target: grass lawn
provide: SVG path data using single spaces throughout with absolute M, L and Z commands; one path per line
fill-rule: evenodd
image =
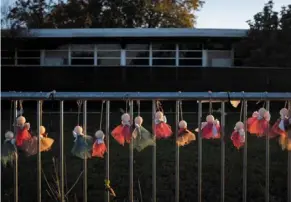
M 233 147 L 230 138 L 234 125 L 239 119 L 239 113 L 228 113 L 226 117 L 226 136 L 225 183 L 225 202 L 242 202 L 242 174 L 243 150 L 239 151 Z M 174 201 L 175 189 L 175 141 L 173 137 L 167 140 L 158 140 L 157 145 L 157 201 L 169 202 Z M 257 202 L 264 201 L 265 167 L 265 139 L 248 135 L 248 202 Z M 216 202 L 220 200 L 220 140 L 203 140 L 203 202 Z M 197 141 L 180 149 L 180 202 L 197 202 L 197 168 L 198 146 Z M 129 152 L 128 145 L 123 147 L 119 145 L 110 136 L 110 176 L 111 184 L 118 197 L 118 201 L 122 202 L 127 198 L 129 182 Z M 271 139 L 270 144 L 270 201 L 283 202 L 287 201 L 287 152 L 281 150 L 276 139 Z M 135 197 L 139 198 L 138 179 L 140 181 L 144 202 L 150 202 L 151 198 L 152 182 L 151 174 L 152 170 L 152 148 L 150 147 L 139 153 L 134 152 L 134 191 Z M 34 202 L 37 198 L 37 175 L 36 156 L 28 157 L 20 154 L 19 165 L 19 202 Z M 83 161 L 72 156 L 70 152 L 73 145 L 72 131 L 77 122 L 77 114 L 65 114 L 64 121 L 65 149 L 67 184 L 70 189 L 82 170 Z M 50 137 L 54 138 L 55 142 L 51 151 L 42 153 L 42 167 L 50 183 L 54 181 L 52 177 L 54 172 L 52 158 L 59 158 L 59 116 L 55 114 L 43 114 L 43 125 L 46 126 Z M 105 159 L 88 159 L 88 202 L 104 201 Z M 2 167 L 2 201 L 8 202 L 13 195 L 13 169 Z M 93 135 L 99 126 L 100 114 L 88 114 L 87 129 L 89 135 Z M 69 194 L 70 202 L 75 197 L 82 202 L 82 176 L 77 184 Z M 188 128 L 194 130 L 197 126 L 197 113 L 184 113 L 183 117 L 188 123 Z M 2 111 L 2 134 L 10 128 L 9 111 Z M 30 111 L 25 111 L 24 115 L 34 131 L 36 130 L 36 116 Z M 111 129 L 120 123 L 120 112 L 112 112 L 110 125 Z M 43 178 L 42 183 L 42 196 L 44 202 L 52 201 L 46 191 L 48 187 Z M 151 131 L 151 113 L 141 113 L 144 119 L 144 126 Z M 174 113 L 166 113 L 169 124 L 174 128 Z M 273 112 L 272 123 L 276 120 L 278 111 Z M 215 114 L 220 120 L 220 114 Z

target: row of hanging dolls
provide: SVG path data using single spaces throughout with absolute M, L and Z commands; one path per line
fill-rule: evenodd
M 132 141 L 134 149 L 140 152 L 148 146 L 155 146 L 155 139 L 163 139 L 171 137 L 173 134 L 171 127 L 167 122 L 166 117 L 162 111 L 157 111 L 155 115 L 155 136 L 142 126 L 143 120 L 142 116 L 137 116 L 134 120 L 134 124 L 131 126 L 131 118 L 128 113 L 124 113 L 121 117 L 121 124 L 114 128 L 111 134 L 116 141 L 121 145 L 128 144 Z M 40 152 L 49 151 L 55 141 L 48 137 L 45 127 L 41 125 L 39 136 L 32 136 L 30 132 L 30 124 L 26 120 L 24 116 L 17 117 L 17 134 L 15 139 L 13 132 L 9 131 L 5 133 L 5 140 L 2 147 L 1 160 L 4 166 L 13 161 L 17 148 L 23 151 L 29 156 L 37 154 L 38 150 L 38 142 L 40 137 Z M 254 112 L 251 117 L 247 119 L 247 131 L 251 134 L 261 137 L 267 135 L 271 138 L 279 136 L 279 143 L 283 149 L 291 150 L 291 141 L 288 137 L 287 131 L 291 124 L 291 118 L 288 114 L 288 110 L 284 108 L 280 110 L 280 117 L 271 128 L 269 127 L 270 113 L 264 108 L 260 108 L 259 111 Z M 82 126 L 76 126 L 73 131 L 73 135 L 75 139 L 73 148 L 71 152 L 75 156 L 84 159 L 95 157 L 103 158 L 107 150 L 106 145 L 104 141 L 105 135 L 102 130 L 98 130 L 95 134 L 95 141 L 90 135 L 84 135 Z M 215 119 L 213 115 L 208 115 L 205 122 L 201 123 L 201 133 L 203 139 L 220 139 L 220 125 L 219 120 Z M 179 146 L 184 146 L 197 139 L 194 133 L 187 129 L 187 121 L 181 120 L 178 125 L 179 127 L 178 137 L 175 143 Z M 241 148 L 245 142 L 245 137 L 246 133 L 244 129 L 244 123 L 240 121 L 235 124 L 234 130 L 230 138 L 237 149 Z M 194 131 L 198 132 L 199 128 Z

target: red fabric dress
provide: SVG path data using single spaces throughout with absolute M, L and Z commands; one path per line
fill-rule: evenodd
M 263 135 L 267 132 L 269 124 L 269 121 L 268 121 L 262 117 L 257 113 L 254 113 L 252 117 L 250 118 L 248 118 L 247 123 L 248 132 L 251 134 L 257 135 L 258 137 L 265 136 Z
M 19 148 L 20 147 L 23 145 L 24 141 L 26 141 L 30 139 L 31 139 L 31 135 L 27 128 L 28 127 L 23 126 L 25 127 L 20 128 L 22 127 L 18 127 L 17 129 L 16 144 Z
M 219 139 L 220 137 L 220 126 L 219 124 L 209 123 L 204 122 L 202 129 L 202 138 L 205 139 Z
M 231 140 L 232 140 L 234 146 L 238 149 L 239 149 L 244 145 L 245 141 L 244 135 L 246 134 L 241 134 L 245 132 L 243 130 L 240 134 L 240 132 L 236 130 L 234 130 L 231 136 Z
M 107 149 L 103 139 L 98 139 L 94 142 L 93 147 L 92 156 L 95 157 L 104 158 L 104 155 L 107 151 Z
M 163 121 L 161 121 L 157 120 L 155 126 L 155 134 L 157 139 L 164 139 L 170 137 L 173 133 L 171 129 L 171 126 L 166 123 Z
M 131 128 L 129 124 L 122 124 L 120 125 L 115 128 L 114 129 L 111 134 L 116 141 L 121 145 L 124 146 L 125 141 L 126 143 L 130 143 L 131 139 Z

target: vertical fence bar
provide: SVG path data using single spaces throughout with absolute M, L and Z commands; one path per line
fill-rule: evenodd
M 221 202 L 224 202 L 225 200 L 225 102 L 222 102 L 221 105 Z
M 129 145 L 129 173 L 130 171 L 129 176 L 129 180 L 130 184 L 129 191 L 129 201 L 132 202 L 134 201 L 133 186 L 133 144 L 132 139 Z M 130 108 L 131 126 L 133 123 L 133 100 L 131 100 L 129 102 Z
M 110 101 L 106 101 L 106 145 L 107 149 L 106 160 L 106 179 L 109 180 L 110 178 L 110 160 L 109 151 L 110 151 L 109 147 L 110 131 Z M 106 193 L 105 202 L 110 202 L 110 193 L 108 190 Z
M 243 122 L 244 120 L 245 129 L 244 127 L 245 133 L 245 142 L 244 146 L 243 163 L 243 202 L 247 202 L 247 142 L 247 123 L 247 102 L 245 99 L 242 104 L 244 105 Z
M 87 202 L 88 197 L 87 196 L 87 158 L 84 158 L 83 165 L 84 172 L 83 175 L 83 202 Z M 84 100 L 83 103 L 83 129 L 84 135 L 87 135 L 87 100 Z
M 14 202 L 18 202 L 18 155 L 16 151 L 15 153 L 14 170 Z M 18 101 L 14 101 L 13 117 L 14 121 L 14 135 L 18 134 L 17 133 L 16 121 L 17 117 L 17 105 Z
M 38 100 L 37 103 L 37 128 L 38 146 L 37 164 L 37 187 L 38 185 L 37 191 L 38 189 L 37 197 L 38 202 L 41 202 L 41 169 L 41 140 L 40 135 L 41 117 L 42 105 L 42 101 Z
M 198 188 L 198 202 L 202 202 L 202 134 L 201 127 L 202 121 L 201 123 L 202 117 L 202 103 L 200 100 L 198 103 L 198 125 L 199 129 L 198 136 L 198 180 L 197 184 Z
M 291 202 L 291 150 L 288 150 L 288 177 L 287 181 L 288 180 L 287 184 L 288 188 L 287 193 L 288 191 L 288 202 Z M 290 120 L 291 114 L 291 100 L 289 100 L 288 103 L 289 115 L 288 113 L 289 117 L 289 121 Z M 288 142 L 290 145 L 291 137 L 291 128 L 289 128 L 288 131 Z
M 152 149 L 152 202 L 156 202 L 156 145 L 154 145 Z M 153 135 L 154 139 L 156 137 L 155 130 L 155 120 L 156 106 L 156 102 L 154 99 L 152 102 L 152 127 Z
M 269 133 L 270 132 L 266 132 L 266 161 L 266 166 L 265 170 L 266 174 L 265 179 L 266 183 L 265 181 L 265 202 L 269 202 L 269 172 L 270 168 L 269 170 L 270 163 L 269 160 L 270 162 L 270 152 L 269 137 Z M 270 101 L 266 101 L 266 110 L 270 111 Z M 268 130 L 269 131 L 269 127 Z
M 64 187 L 65 182 L 64 177 L 64 125 L 64 101 L 60 101 L 60 201 L 62 202 L 66 201 L 63 199 L 65 198 Z
M 179 202 L 179 147 L 176 143 L 175 145 L 176 153 L 175 159 L 176 157 L 175 164 L 175 171 L 176 175 L 175 184 L 175 202 Z M 176 102 L 176 109 L 175 118 L 175 122 L 176 128 L 175 126 L 176 139 L 177 141 L 178 135 L 179 126 L 178 128 L 179 122 L 180 105 L 180 101 L 178 99 Z

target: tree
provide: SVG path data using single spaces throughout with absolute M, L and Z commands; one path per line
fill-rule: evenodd
M 241 41 L 236 47 L 236 52 L 239 57 L 244 58 L 243 64 L 246 66 L 278 67 L 291 67 L 291 38 L 290 40 L 291 32 L 291 5 L 282 8 L 280 14 L 272 9 L 274 5 L 273 1 L 269 1 L 264 7 L 262 12 L 257 13 L 252 20 L 247 21 L 250 27 L 247 38 Z
M 202 6 L 203 1 L 197 0 L 181 0 L 177 1 L 171 0 L 96 0 L 73 0 L 53 2 L 47 2 L 44 0 L 17 0 L 15 6 L 11 8 L 8 17 L 10 20 L 14 21 L 14 25 L 20 26 L 24 26 L 28 28 L 42 28 L 46 27 L 55 28 L 81 28 L 85 27 L 96 28 L 116 28 L 120 27 L 124 28 L 145 27 L 193 27 L 195 23 L 195 17 L 194 12 Z

